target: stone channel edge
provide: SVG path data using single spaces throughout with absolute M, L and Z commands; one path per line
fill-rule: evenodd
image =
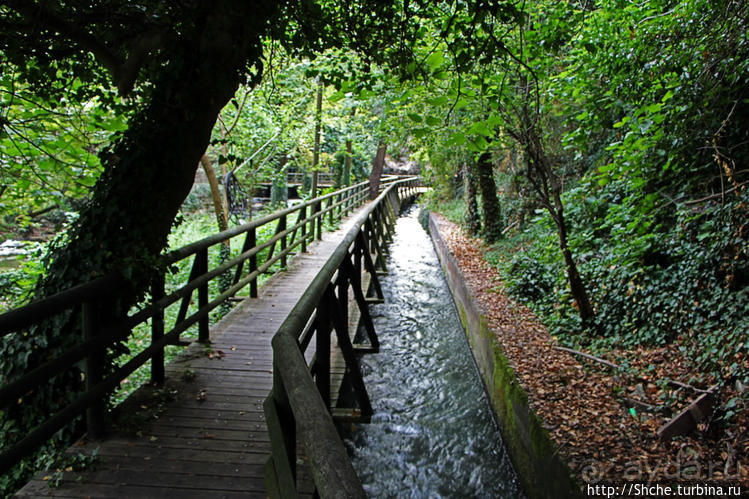
M 429 212 L 428 230 L 437 254 L 487 394 L 511 461 L 516 471 L 524 493 L 528 499 L 582 497 L 580 484 L 560 455 L 556 445 L 543 427 L 542 420 L 529 406 L 528 399 L 502 349 L 470 290 L 458 265 L 441 235 L 439 217 Z

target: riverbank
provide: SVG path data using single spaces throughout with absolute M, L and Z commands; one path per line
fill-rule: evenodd
M 749 441 L 747 437 L 747 414 L 740 414 L 736 425 L 715 435 L 709 419 L 688 435 L 660 440 L 655 432 L 685 407 L 675 406 L 668 410 L 657 405 L 653 395 L 661 389 L 659 381 L 665 373 L 672 379 L 689 379 L 689 362 L 676 347 L 640 349 L 635 352 L 615 352 L 617 358 L 629 359 L 628 370 L 616 370 L 562 350 L 544 326 L 530 310 L 512 300 L 505 291 L 498 271 L 484 260 L 485 247 L 480 240 L 470 238 L 456 225 L 437 215 L 439 230 L 485 320 L 527 397 L 530 408 L 542 421 L 559 454 L 582 484 L 599 484 L 605 482 L 692 481 L 749 486 Z

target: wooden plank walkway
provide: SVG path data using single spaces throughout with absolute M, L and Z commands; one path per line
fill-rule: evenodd
M 80 441 L 69 450 L 69 454 L 97 454 L 94 464 L 81 472 L 70 469 L 62 474 L 63 482 L 56 487 L 48 486 L 56 477 L 52 475 L 36 477 L 18 493 L 16 497 L 137 498 L 230 498 L 267 497 L 263 476 L 270 449 L 262 405 L 272 386 L 272 356 L 270 342 L 273 335 L 348 229 L 356 213 L 336 231 L 323 234 L 323 239 L 310 244 L 307 252 L 292 259 L 287 270 L 272 277 L 260 288 L 258 299 L 245 299 L 221 321 L 211 328 L 211 346 L 192 344 L 167 366 L 167 382 L 163 388 L 143 387 L 119 408 L 115 429 L 102 441 Z M 312 482 L 301 473 L 302 490 L 312 491 Z

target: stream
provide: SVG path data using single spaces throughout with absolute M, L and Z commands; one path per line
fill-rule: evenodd
M 362 368 L 374 411 L 371 423 L 355 425 L 344 437 L 356 471 L 370 497 L 472 497 L 515 498 L 523 496 L 493 417 L 476 367 L 430 238 L 418 221 L 418 206 L 413 206 L 398 220 L 390 255 L 387 262 L 389 274 L 380 278 L 386 302 L 371 308 L 381 347 L 380 353 L 362 356 Z

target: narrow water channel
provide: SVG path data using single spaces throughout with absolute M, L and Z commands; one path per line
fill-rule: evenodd
M 380 353 L 365 355 L 362 360 L 365 381 L 374 409 L 374 415 L 370 424 L 357 424 L 346 437 L 346 443 L 358 475 L 370 497 L 477 497 L 508 498 L 523 497 L 492 416 L 481 382 L 430 238 L 418 221 L 418 207 L 412 207 L 406 216 L 399 218 L 388 264 L 389 274 L 381 279 L 386 303 L 371 307 L 381 345 Z

